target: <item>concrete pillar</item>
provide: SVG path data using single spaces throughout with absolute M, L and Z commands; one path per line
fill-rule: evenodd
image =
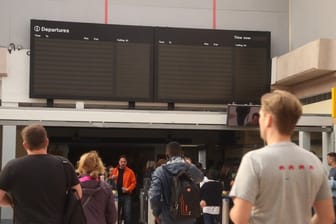
M 311 141 L 310 141 L 311 139 L 310 134 L 309 132 L 299 131 L 299 146 L 304 148 L 309 151 L 310 151 L 311 147 Z
M 324 132 L 322 132 L 322 160 L 323 164 L 327 171 L 328 170 L 329 170 L 326 159 L 327 158 L 327 154 L 332 151 L 333 148 L 332 133 Z
M 204 169 L 206 169 L 206 150 L 204 149 L 200 150 L 198 152 L 198 162 L 200 162 L 203 166 Z
M 3 139 L 2 148 L 2 167 L 10 160 L 14 159 L 16 156 L 16 126 L 3 126 L 3 132 L 2 141 Z M 1 220 L 12 220 L 13 218 L 13 210 L 10 208 L 2 208 L 1 211 Z

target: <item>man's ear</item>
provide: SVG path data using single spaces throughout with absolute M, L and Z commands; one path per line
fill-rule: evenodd
M 28 149 L 28 145 L 25 141 L 24 143 L 23 141 L 22 146 L 25 147 L 23 148 L 27 150 Z
M 45 144 L 45 148 L 48 148 L 49 143 L 49 139 L 47 138 L 46 137 Z
M 267 127 L 271 127 L 273 124 L 274 120 L 272 114 L 268 113 L 264 116 L 266 116 L 266 125 Z

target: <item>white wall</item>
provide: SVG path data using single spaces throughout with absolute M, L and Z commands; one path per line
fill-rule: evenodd
M 334 0 L 290 0 L 291 14 L 291 48 L 294 49 L 299 47 L 311 41 L 321 38 L 325 38 L 336 39 L 336 22 L 335 15 L 336 1 Z
M 97 1 L 87 0 L 31 0 L 27 1 L 15 0 L 0 0 L 0 46 L 6 46 L 11 42 L 22 45 L 25 48 L 29 48 L 30 23 L 30 19 L 42 19 L 68 21 L 98 23 L 104 23 L 104 0 Z M 212 28 L 212 0 L 140 0 L 109 0 L 109 18 L 108 23 L 113 24 L 160 26 L 204 28 Z M 288 52 L 288 1 L 280 0 L 217 0 L 217 29 L 237 29 L 252 30 L 271 31 L 272 45 L 272 57 Z

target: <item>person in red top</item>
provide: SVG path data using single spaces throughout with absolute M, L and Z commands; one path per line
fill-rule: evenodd
M 125 155 L 121 155 L 119 158 L 119 163 L 117 167 L 112 170 L 111 178 L 115 181 L 115 186 L 117 187 L 118 195 L 118 214 L 120 214 L 121 209 L 124 219 L 124 224 L 131 224 L 131 195 L 134 190 L 136 186 L 136 177 L 133 171 L 128 167 L 127 166 L 127 159 Z

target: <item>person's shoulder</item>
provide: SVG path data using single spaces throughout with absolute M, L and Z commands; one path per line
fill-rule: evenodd
M 317 162 L 321 162 L 321 161 L 318 157 L 317 155 L 310 151 L 302 147 L 295 144 L 293 144 L 297 151 L 299 153 L 306 156 L 307 157 L 317 161 Z
M 103 190 L 108 194 L 112 194 L 112 188 L 109 184 L 104 181 L 100 181 L 100 185 Z
M 163 175 L 164 169 L 163 167 L 167 165 L 165 164 L 161 165 L 161 166 L 156 168 L 153 172 L 152 175 L 152 179 L 155 175 L 157 177 L 161 177 Z
M 131 172 L 129 173 L 135 174 L 133 170 L 134 169 L 129 168 L 131 167 L 126 166 L 125 169 L 126 172 Z
M 49 158 L 53 160 L 56 160 L 60 161 L 64 163 L 70 163 L 70 161 L 65 157 L 58 155 L 54 155 L 48 154 Z
M 9 168 L 10 167 L 17 166 L 23 163 L 28 160 L 28 156 L 24 156 L 22 157 L 16 158 L 9 161 L 4 165 Z
M 258 148 L 250 151 L 246 153 L 243 157 L 244 158 L 251 158 L 261 156 L 263 154 L 268 152 L 267 149 L 267 147 L 260 147 L 262 148 Z
M 9 161 L 8 161 L 6 165 L 9 166 L 14 166 L 28 163 L 35 162 L 36 162 L 36 161 L 33 156 L 26 155 L 24 156 L 13 159 Z
M 203 187 L 205 188 L 209 188 L 214 189 L 218 188 L 222 189 L 222 183 L 218 181 L 211 180 L 206 182 L 205 182 L 202 187 L 203 189 Z

